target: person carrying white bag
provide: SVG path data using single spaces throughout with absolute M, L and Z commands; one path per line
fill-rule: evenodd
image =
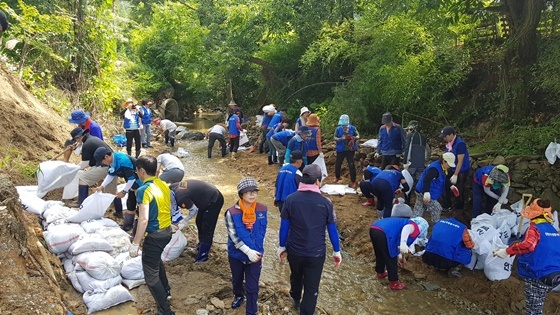
M 532 204 L 521 212 L 521 215 L 531 221 L 530 226 L 527 230 L 521 242 L 515 243 L 506 248 L 499 249 L 493 252 L 494 255 L 504 259 L 509 255 L 519 255 L 518 265 L 517 269 L 519 274 L 525 282 L 526 314 L 531 315 L 537 315 L 542 314 L 547 292 L 549 292 L 556 286 L 560 284 L 560 233 L 552 226 L 553 218 L 550 201 L 537 198 Z

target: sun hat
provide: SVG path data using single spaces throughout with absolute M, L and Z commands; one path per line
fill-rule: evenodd
M 305 106 L 301 108 L 300 111 L 300 116 L 307 112 L 310 112 L 310 110 L 306 107 Z
M 545 218 L 552 219 L 552 211 L 551 207 L 546 208 L 542 208 L 542 207 L 538 205 L 538 201 L 542 199 L 538 198 L 532 202 L 532 204 L 521 211 L 521 216 L 530 220 L 540 216 L 544 214 Z
M 319 126 L 320 122 L 320 121 L 319 117 L 315 114 L 310 114 L 308 118 L 307 125 L 310 126 Z
M 229 106 L 237 106 L 236 102 L 232 99 L 228 105 Z
M 340 116 L 338 123 L 338 125 L 342 126 L 346 126 L 350 124 L 349 116 L 345 114 L 344 114 Z
M 504 165 L 499 165 L 495 167 L 490 171 L 489 176 L 492 182 L 494 183 L 505 184 L 509 183 L 509 177 L 506 173 L 510 170 Z
M 121 104 L 121 107 L 125 108 L 130 104 L 134 104 L 138 103 L 132 98 L 128 98 L 126 101 Z
M 427 236 L 429 225 L 427 221 L 424 218 L 420 217 L 416 217 L 410 219 L 418 225 L 420 232 L 418 236 L 418 238 L 426 238 Z
M 298 134 L 311 135 L 312 133 L 308 126 L 301 126 L 297 131 Z
M 71 117 L 68 119 L 70 123 L 75 124 L 79 124 L 83 123 L 90 117 L 89 113 L 87 113 L 82 110 L 75 110 L 71 113 Z

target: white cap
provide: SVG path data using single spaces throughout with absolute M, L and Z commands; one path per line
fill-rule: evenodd
M 450 167 L 456 167 L 455 160 L 455 155 L 451 152 L 447 152 L 442 155 L 443 159 L 447 162 Z

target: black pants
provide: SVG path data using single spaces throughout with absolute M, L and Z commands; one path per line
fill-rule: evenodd
M 230 152 L 232 152 L 236 153 L 238 149 L 240 140 L 240 138 L 238 135 L 237 137 L 231 138 L 229 138 L 230 144 Z
M 381 170 L 384 170 L 387 165 L 400 165 L 400 158 L 395 155 L 382 155 Z
M 281 213 L 284 203 L 284 201 L 277 200 L 276 203 L 280 213 Z
M 132 142 L 134 139 L 135 145 L 135 157 L 138 158 L 140 154 L 141 146 L 141 139 L 140 132 L 139 128 L 134 130 L 126 130 L 126 135 L 127 143 L 126 145 L 127 153 L 130 157 L 131 156 L 132 150 Z
M 366 181 L 361 181 L 359 185 L 360 189 L 365 197 L 368 198 L 374 198 L 375 196 L 373 192 L 373 187 L 372 183 L 368 180 L 364 180 Z
M 219 192 L 219 197 L 215 203 L 210 203 L 206 209 L 199 209 L 196 218 L 196 224 L 198 231 L 199 242 L 202 243 L 213 244 L 213 239 L 214 233 L 218 218 L 222 208 L 224 201 L 223 195 Z
M 341 173 L 341 168 L 344 158 L 347 161 L 351 179 L 351 183 L 356 181 L 356 171 L 355 167 L 354 160 L 355 151 L 343 151 L 341 152 L 337 152 L 337 154 L 335 166 L 335 175 L 337 179 L 340 179 Z
M 459 196 L 455 197 L 450 188 L 451 184 L 450 179 L 453 174 L 449 173 L 446 180 L 446 188 L 444 192 L 443 199 L 443 205 L 442 203 L 443 208 L 447 208 L 452 207 L 452 203 L 455 202 L 455 210 L 463 210 L 465 202 L 465 187 L 468 175 L 465 173 L 459 173 L 457 177 L 457 182 L 455 185 L 459 191 Z
M 325 256 L 315 257 L 298 256 L 293 254 L 288 253 L 288 259 L 291 271 L 290 276 L 290 295 L 294 300 L 299 301 L 301 300 L 300 311 L 300 315 L 314 314 L 318 296 L 319 288 L 323 267 L 325 260 Z M 302 293 L 303 288 L 303 299 L 301 299 Z
M 393 257 L 390 257 L 387 240 L 385 233 L 381 230 L 375 229 L 370 229 L 370 237 L 374 250 L 376 258 L 376 262 L 375 271 L 378 273 L 382 273 L 387 269 L 388 277 L 389 281 L 398 281 L 398 271 L 397 256 Z
M 261 132 L 261 138 L 259 144 L 259 153 L 269 152 L 268 151 L 268 145 L 266 135 L 268 133 L 269 129 L 266 127 L 264 127 Z
M 216 140 L 220 142 L 221 148 L 222 157 L 226 157 L 226 143 L 225 139 L 223 135 L 218 133 L 210 133 L 208 137 L 209 137 L 208 148 L 208 158 L 211 158 L 213 148 Z
M 262 260 L 256 263 L 245 263 L 235 258 L 228 256 L 229 263 L 232 275 L 232 280 L 233 292 L 235 296 L 246 296 L 246 315 L 256 315 L 258 311 L 258 303 L 259 281 L 262 268 Z
M 313 156 L 308 156 L 307 159 L 308 165 L 313 164 L 313 163 L 319 156 L 320 155 L 317 155 Z
M 384 211 L 383 218 L 391 217 L 391 215 L 395 193 L 390 183 L 383 179 L 377 179 L 377 178 L 373 180 L 372 185 L 373 190 L 372 193 L 378 198 L 377 205 L 377 211 Z
M 171 239 L 171 228 L 170 228 L 160 232 L 148 233 L 144 240 L 142 248 L 142 266 L 146 283 L 157 304 L 158 309 L 165 315 L 171 314 L 171 310 L 169 302 L 167 299 L 167 293 L 170 289 L 164 265 L 161 259 L 161 254 Z

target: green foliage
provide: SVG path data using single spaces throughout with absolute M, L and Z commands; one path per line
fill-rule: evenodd
M 22 152 L 15 149 L 2 148 L 0 151 L 0 172 L 7 174 L 11 177 L 16 178 L 24 177 L 24 180 L 28 179 L 36 178 L 37 166 L 35 163 L 28 161 L 24 160 Z

